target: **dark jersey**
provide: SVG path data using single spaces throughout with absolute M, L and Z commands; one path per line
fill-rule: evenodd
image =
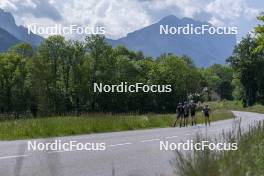
M 189 116 L 189 107 L 186 103 L 183 108 L 184 108 L 184 114 L 185 116 Z
M 205 116 L 209 116 L 210 108 L 208 107 L 204 107 L 203 110 Z
M 178 115 L 180 115 L 184 114 L 184 109 L 182 105 L 178 105 L 177 107 L 177 111 Z
M 196 109 L 196 105 L 197 104 L 193 103 L 190 105 L 190 109 L 191 113 L 195 113 Z
M 190 106 L 191 116 L 195 116 L 196 110 L 196 104 L 194 103 L 193 102 Z

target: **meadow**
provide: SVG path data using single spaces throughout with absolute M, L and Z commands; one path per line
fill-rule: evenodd
M 58 136 L 63 136 L 83 134 L 110 132 L 133 130 L 141 129 L 160 128 L 170 127 L 176 118 L 176 114 L 150 114 L 139 115 L 127 114 L 119 114 L 115 115 L 107 114 L 88 114 L 80 116 L 62 116 L 46 117 L 23 119 L 14 119 L 10 120 L 6 119 L 0 121 L 0 139 L 3 140 L 28 139 L 31 138 L 42 138 Z M 212 114 L 211 120 L 214 121 L 220 120 L 229 119 L 234 117 L 231 111 L 221 109 L 219 110 L 214 110 Z M 203 123 L 204 119 L 201 112 L 198 112 L 197 117 L 197 123 Z

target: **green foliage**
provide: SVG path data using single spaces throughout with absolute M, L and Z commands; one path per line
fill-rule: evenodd
M 241 93 L 242 99 L 244 103 L 245 106 L 250 106 L 257 102 L 259 102 L 263 103 L 264 94 L 263 89 L 264 91 L 264 52 L 256 52 L 256 48 L 258 47 L 258 42 L 257 44 L 256 39 L 248 35 L 245 39 L 244 37 L 241 42 L 235 48 L 233 56 L 228 59 L 228 61 L 234 69 L 241 83 L 243 90 Z
M 29 44 L 23 43 L 19 44 L 13 47 L 6 53 L 1 55 L 0 72 L 3 73 L 0 77 L 0 101 L 1 113 L 29 116 L 30 111 L 34 117 L 41 116 L 71 114 L 80 114 L 88 112 L 136 112 L 140 113 L 153 112 L 161 113 L 175 112 L 175 108 L 179 101 L 185 101 L 190 99 L 191 96 L 196 101 L 202 100 L 200 95 L 204 94 L 203 90 L 205 86 L 212 92 L 216 92 L 220 95 L 221 99 L 232 99 L 231 93 L 233 88 L 231 84 L 233 70 L 227 66 L 215 65 L 207 69 L 200 69 L 195 66 L 191 58 L 185 56 L 179 57 L 172 54 L 165 54 L 156 59 L 145 57 L 142 52 L 136 52 L 129 50 L 123 46 L 113 48 L 105 42 L 105 37 L 100 35 L 93 35 L 86 38 L 84 42 L 72 41 L 67 41 L 61 36 L 52 36 L 48 38 L 34 51 Z M 172 85 L 172 92 L 168 93 L 93 93 L 93 83 L 99 83 L 111 85 L 120 83 L 125 81 L 129 84 L 141 83 L 145 84 Z
M 255 36 L 249 35 L 242 39 L 242 40 L 235 48 L 232 56 L 227 60 L 233 68 L 235 72 L 235 80 L 233 81 L 233 85 L 236 86 L 234 90 L 235 90 L 234 95 L 238 98 L 243 100 L 244 106 L 251 106 L 256 103 L 264 103 L 264 44 L 264 25 L 260 25 L 255 28 Z M 263 22 L 264 20 L 264 15 L 263 13 L 257 18 Z
M 258 45 L 256 49 L 256 52 L 263 52 L 264 48 L 264 25 L 262 24 L 263 25 L 258 25 L 255 29 L 255 31 L 257 35 L 257 39 Z M 261 20 L 259 21 L 264 22 L 264 12 L 262 12 L 258 18 L 258 20 Z
M 4 112 L 11 113 L 15 112 L 17 117 L 18 113 L 23 112 L 23 110 L 28 108 L 28 101 L 29 101 L 28 97 L 29 95 L 28 82 L 27 78 L 28 72 L 26 64 L 26 59 L 25 59 L 14 53 L 7 53 L 3 54 L 0 54 L 0 112 Z
M 213 98 L 213 93 L 217 93 L 219 96 L 221 100 L 230 100 L 234 99 L 232 93 L 234 88 L 232 84 L 233 76 L 233 70 L 232 68 L 228 66 L 224 66 L 219 64 L 216 64 L 206 69 L 200 69 L 201 74 L 203 79 L 201 84 L 206 88 L 203 93 L 204 99 L 205 101 L 218 100 L 218 98 Z
M 263 175 L 264 163 L 264 146 L 263 148 L 264 140 L 264 122 L 258 122 L 258 124 L 253 126 L 249 126 L 248 130 L 245 133 L 241 133 L 241 128 L 233 129 L 233 132 L 223 133 L 221 137 L 221 142 L 238 143 L 238 150 L 230 151 L 211 151 L 207 148 L 204 150 L 196 150 L 187 154 L 177 151 L 176 156 L 176 160 L 172 163 L 176 165 L 176 171 L 177 175 L 184 176 L 205 176 L 203 175 L 212 176 L 210 175 L 219 176 L 234 176 L 232 175 L 240 176 L 253 175 L 251 176 L 259 175 Z M 195 142 L 208 141 L 215 143 L 220 140 L 218 139 L 207 138 L 200 135 L 196 138 Z
M 31 45 L 27 43 L 20 43 L 16 45 L 15 45 L 9 49 L 10 54 L 11 53 L 15 53 L 22 57 L 23 58 L 28 58 L 32 57 L 34 53 L 33 54 L 33 49 Z
M 23 43 L 13 47 L 8 53 L 2 55 L 2 60 L 7 62 L 0 64 L 2 68 L 7 64 L 15 65 L 7 71 L 2 69 L 1 86 L 2 86 L 1 95 L 1 113 L 7 113 L 14 112 L 17 114 L 22 114 L 30 111 L 34 116 L 41 115 L 61 114 L 70 113 L 78 114 L 86 112 L 174 112 L 176 105 L 179 101 L 185 101 L 190 97 L 199 96 L 194 99 L 198 102 L 200 94 L 208 94 L 207 100 L 210 100 L 212 92 L 218 93 L 221 99 L 232 99 L 232 94 L 233 86 L 232 81 L 233 71 L 229 66 L 214 65 L 207 69 L 197 69 L 190 57 L 184 56 L 180 57 L 170 54 L 164 54 L 156 60 L 145 57 L 142 52 L 134 52 L 120 46 L 114 49 L 106 43 L 103 36 L 91 36 L 86 38 L 85 42 L 67 41 L 61 36 L 52 36 L 45 40 L 35 53 L 33 51 L 30 45 Z M 118 84 L 121 82 L 128 82 L 128 84 L 134 84 L 140 82 L 146 84 L 168 84 L 172 85 L 172 92 L 164 94 L 146 93 L 141 92 L 136 94 L 130 93 L 121 94 L 117 93 L 93 93 L 92 89 L 95 82 L 106 84 Z M 14 72 L 19 79 L 11 78 L 13 74 L 8 72 Z M 13 80 L 14 84 L 5 81 L 5 79 Z M 203 92 L 205 86 L 208 88 L 208 92 Z

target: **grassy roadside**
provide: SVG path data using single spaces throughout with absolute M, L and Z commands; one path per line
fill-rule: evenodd
M 176 170 L 177 175 L 182 176 L 235 176 L 259 176 L 263 175 L 264 167 L 264 122 L 260 122 L 256 125 L 250 126 L 246 133 L 241 133 L 238 129 L 230 133 L 222 134 L 222 139 L 227 142 L 234 143 L 238 143 L 238 150 L 222 151 L 199 150 L 187 153 L 176 152 L 176 157 L 175 162 L 171 162 L 176 166 Z M 217 143 L 218 139 L 205 139 L 202 137 L 197 137 L 196 142 L 200 142 L 204 140 L 208 140 Z
M 244 111 L 251 112 L 264 113 L 264 106 L 262 105 L 257 104 L 253 106 L 245 108 L 243 108 L 243 106 L 241 102 L 239 101 L 217 101 L 213 102 L 209 102 L 205 104 L 209 104 L 212 109 L 214 110 L 219 109 L 217 110 L 222 109 L 231 110 Z
M 139 129 L 145 129 L 163 127 L 170 127 L 175 119 L 175 114 L 166 114 L 160 115 L 156 114 L 136 115 L 116 115 L 98 114 L 95 114 L 82 117 L 71 116 L 61 117 L 50 117 L 44 118 L 30 119 L 10 120 L 0 121 L 0 140 L 8 140 L 21 139 L 38 138 L 60 136 L 83 134 L 97 133 L 104 132 L 111 132 L 132 130 Z M 222 120 L 227 119 L 234 118 L 233 114 L 229 111 L 222 109 L 214 110 L 212 114 L 212 121 Z M 202 113 L 198 111 L 197 118 L 198 123 L 203 123 Z

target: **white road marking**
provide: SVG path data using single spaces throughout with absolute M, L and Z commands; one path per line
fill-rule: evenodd
M 8 159 L 17 158 L 28 157 L 32 155 L 15 155 L 13 156 L 4 156 L 0 157 L 0 161 L 2 159 Z M 127 143 L 123 143 L 107 145 L 106 147 L 114 147 L 127 145 L 131 145 L 133 143 L 128 142 Z M 161 139 L 156 138 L 154 139 L 146 139 L 139 142 L 146 143 L 144 142 L 160 141 Z M 65 150 L 61 150 L 59 151 L 55 151 L 45 152 L 50 154 L 52 153 L 56 153 L 69 152 Z M 220 129 L 208 130 L 208 132 L 215 132 L 224 131 L 227 129 L 223 129 L 224 128 Z M 163 137 L 167 139 L 168 139 L 180 137 L 181 136 L 166 136 L 168 137 Z M 188 136 L 192 134 L 191 133 L 187 133 L 184 135 Z M 199 127 L 195 129 L 199 129 L 195 131 L 197 131 L 201 130 L 199 126 L 197 126 Z M 77 150 L 73 150 L 71 151 L 75 151 Z M 206 128 L 207 130 L 207 127 Z
M 0 159 L 4 159 L 17 158 L 24 157 L 28 157 L 30 155 L 17 155 L 15 156 L 8 156 L 0 157 Z
M 167 136 L 169 137 L 164 137 L 167 139 L 179 137 L 180 136 Z
M 144 142 L 142 143 L 147 142 L 157 141 L 161 139 L 149 139 L 147 140 L 143 140 L 139 142 Z
M 127 145 L 131 145 L 133 143 L 120 143 L 122 144 L 117 144 L 107 145 L 107 147 L 113 147 Z
M 75 151 L 77 150 L 69 150 L 71 151 L 63 150 L 59 150 L 57 151 L 53 151 L 47 152 L 48 154 L 55 153 L 69 152 Z

